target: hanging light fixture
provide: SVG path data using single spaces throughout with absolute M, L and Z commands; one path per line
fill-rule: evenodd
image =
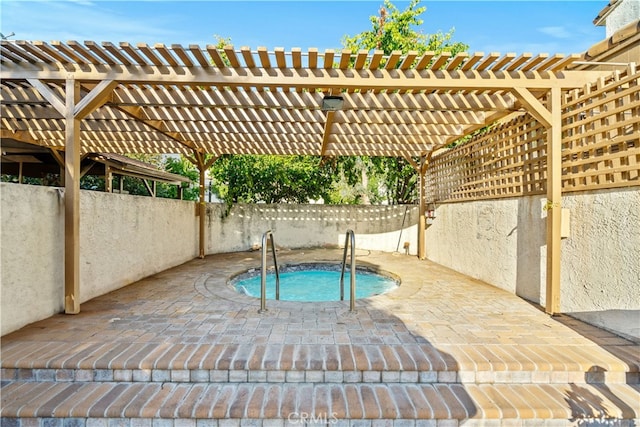
M 322 101 L 321 111 L 336 111 L 341 109 L 343 105 L 344 100 L 342 96 L 325 95 Z

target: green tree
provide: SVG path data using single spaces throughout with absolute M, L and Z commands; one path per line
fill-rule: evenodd
M 295 203 L 306 203 L 310 200 L 322 199 L 326 201 L 331 197 L 331 189 L 334 169 L 331 164 L 320 164 L 320 158 L 316 156 L 281 156 L 259 155 L 226 155 L 215 161 L 210 170 L 214 190 L 218 197 L 230 205 L 234 203 L 278 203 L 282 202 Z
M 379 15 L 370 16 L 372 29 L 353 36 L 345 36 L 342 41 L 344 47 L 353 51 L 364 50 L 382 50 L 387 55 L 394 51 L 401 51 L 405 53 L 413 49 L 421 54 L 427 51 L 432 51 L 436 53 L 447 52 L 454 54 L 468 50 L 467 44 L 452 41 L 454 29 L 450 29 L 447 33 L 438 32 L 431 34 L 424 34 L 414 28 L 421 26 L 424 22 L 420 17 L 426 10 L 426 6 L 419 6 L 421 0 L 412 0 L 405 10 L 401 12 L 390 0 L 385 0 L 384 5 L 379 11 Z
M 416 51 L 420 54 L 430 51 L 436 53 L 449 52 L 453 55 L 467 50 L 468 46 L 464 43 L 452 41 L 454 29 L 450 29 L 447 33 L 438 32 L 431 34 L 425 34 L 416 30 L 424 23 L 420 17 L 426 10 L 426 6 L 420 6 L 420 0 L 412 0 L 405 10 L 400 11 L 389 0 L 385 0 L 384 5 L 379 11 L 378 15 L 370 16 L 371 29 L 353 36 L 345 36 L 342 42 L 344 47 L 355 52 L 361 50 L 382 50 L 387 56 L 396 50 L 405 53 L 412 51 Z M 380 182 L 379 188 L 383 193 L 385 200 L 391 204 L 411 203 L 417 199 L 417 175 L 415 170 L 404 158 L 384 157 L 377 158 L 363 158 L 364 169 L 369 181 Z
M 333 189 L 335 178 L 336 165 L 335 161 L 323 163 L 321 156 L 225 155 L 218 159 L 210 169 L 210 174 L 214 193 L 230 207 L 234 203 L 307 203 L 311 200 L 321 199 L 326 203 L 332 203 L 338 195 Z M 216 46 L 219 50 L 231 43 L 231 39 L 215 35 Z M 226 64 L 230 64 L 225 54 L 221 53 L 222 59 Z
M 199 190 L 198 186 L 199 178 L 199 173 L 196 167 L 188 160 L 183 156 L 178 157 L 166 157 L 164 161 L 164 169 L 165 171 L 180 175 L 190 178 L 191 183 L 182 183 L 183 200 L 198 200 L 199 196 Z M 176 185 L 166 184 L 162 184 L 158 189 L 158 197 L 177 198 L 178 196 L 178 189 Z
M 417 196 L 417 185 L 418 177 L 414 168 L 404 158 L 398 157 L 376 157 L 371 159 L 371 167 L 372 175 L 383 184 L 380 187 L 382 194 L 382 198 L 389 204 L 404 204 L 415 203 Z

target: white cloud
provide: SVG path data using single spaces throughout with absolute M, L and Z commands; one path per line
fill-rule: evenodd
M 568 39 L 572 37 L 573 33 L 569 31 L 564 27 L 560 26 L 550 26 L 548 27 L 544 27 L 538 28 L 538 31 L 549 36 L 556 38 L 564 39 Z
M 91 6 L 95 5 L 95 3 L 91 1 L 79 0 L 66 0 L 80 5 Z

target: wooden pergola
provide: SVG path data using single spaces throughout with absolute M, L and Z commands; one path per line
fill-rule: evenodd
M 581 56 L 482 53 L 440 54 L 360 52 L 308 49 L 276 50 L 192 45 L 188 47 L 122 43 L 1 41 L 1 136 L 65 152 L 65 312 L 79 313 L 79 179 L 81 155 L 88 152 L 133 153 L 177 153 L 187 155 L 200 169 L 200 256 L 204 257 L 204 171 L 222 154 L 300 154 L 330 156 L 358 155 L 403 157 L 412 164 L 420 176 L 419 258 L 425 257 L 425 174 L 433 151 L 515 112 L 528 111 L 548 129 L 548 199 L 552 206 L 559 206 L 561 197 L 561 93 L 596 80 L 602 73 L 569 69 Z M 560 269 L 560 209 L 549 210 L 547 234 L 547 313 L 558 312 Z

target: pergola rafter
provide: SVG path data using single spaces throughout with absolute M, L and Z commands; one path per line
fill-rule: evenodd
M 559 150 L 559 94 L 596 80 L 600 72 L 566 70 L 580 55 L 487 54 L 394 52 L 386 57 L 382 51 L 360 52 L 308 49 L 276 50 L 206 46 L 155 45 L 122 43 L 34 42 L 0 41 L 2 136 L 65 150 L 67 221 L 67 312 L 77 312 L 78 273 L 77 212 L 79 155 L 86 152 L 143 153 L 180 153 L 188 155 L 201 171 L 201 187 L 205 170 L 210 164 L 204 155 L 243 154 L 310 154 L 326 156 L 364 155 L 405 157 L 420 174 L 420 212 L 424 213 L 424 177 L 432 152 L 488 124 L 517 112 L 528 111 L 550 130 L 549 151 Z M 335 111 L 322 111 L 324 95 L 342 96 L 342 107 Z M 203 194 L 201 190 L 200 256 L 204 255 Z M 424 225 L 419 228 L 419 257 L 425 257 Z M 559 236 L 554 230 L 547 240 L 557 253 Z M 557 282 L 548 285 L 550 302 L 557 293 Z M 559 222 L 552 211 L 550 226 L 555 230 Z M 550 282 L 559 280 L 555 271 L 548 275 Z M 559 196 L 556 190 L 549 194 L 553 203 Z M 560 179 L 555 172 L 549 179 Z

